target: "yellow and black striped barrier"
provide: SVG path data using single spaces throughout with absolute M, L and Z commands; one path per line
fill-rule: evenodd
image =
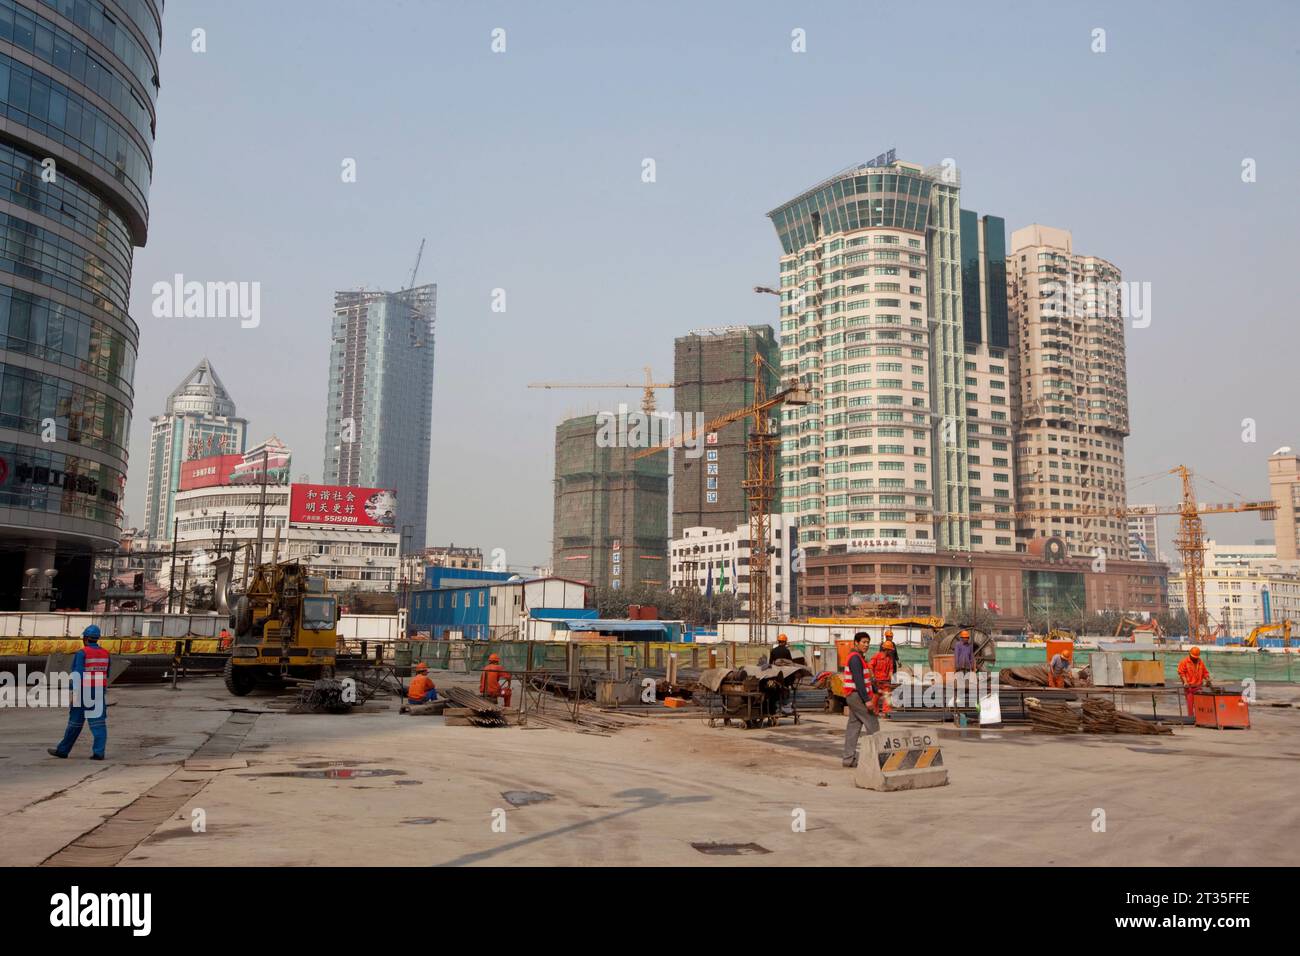
M 98 645 L 111 654 L 140 655 L 175 654 L 180 644 L 185 654 L 216 654 L 221 652 L 218 639 L 196 638 L 168 639 L 147 638 L 103 638 Z M 80 638 L 59 639 L 55 638 L 0 638 L 0 657 L 16 657 L 47 656 L 54 653 L 74 653 L 84 646 Z
M 884 791 L 895 791 L 942 786 L 948 784 L 948 775 L 936 737 L 930 733 L 904 734 L 884 732 L 868 736 L 855 774 L 855 785 L 862 788 Z

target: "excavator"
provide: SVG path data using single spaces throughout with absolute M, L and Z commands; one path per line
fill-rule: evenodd
M 1277 631 L 1281 632 L 1284 646 L 1289 647 L 1292 623 L 1289 619 L 1281 621 L 1263 624 L 1254 628 L 1244 640 L 1244 645 L 1250 647 L 1257 647 L 1259 637 L 1263 635 Z

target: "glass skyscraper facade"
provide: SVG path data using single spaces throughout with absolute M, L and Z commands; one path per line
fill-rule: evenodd
M 118 546 L 139 329 L 127 313 L 134 247 L 146 242 L 161 34 L 162 0 L 0 0 L 0 609 L 86 606 L 94 551 Z
M 402 533 L 404 552 L 424 549 L 426 537 L 436 301 L 436 285 L 429 284 L 393 293 L 362 291 L 337 292 L 333 318 L 324 457 L 324 483 L 392 489 L 397 494 L 396 527 Z

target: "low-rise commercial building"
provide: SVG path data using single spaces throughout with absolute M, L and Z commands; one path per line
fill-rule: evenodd
M 734 593 L 740 598 L 742 614 L 749 613 L 751 538 L 749 524 L 741 524 L 732 531 L 709 527 L 689 527 L 670 543 L 671 585 L 673 589 L 694 588 L 701 593 Z M 769 604 L 774 619 L 783 621 L 798 613 L 795 560 L 798 527 L 796 522 L 776 513 L 770 517 L 770 547 Z

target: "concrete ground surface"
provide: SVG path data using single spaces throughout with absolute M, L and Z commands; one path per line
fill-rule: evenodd
M 115 687 L 110 695 L 108 760 L 92 763 L 88 727 L 67 761 L 44 753 L 63 733 L 63 710 L 0 709 L 0 865 L 58 865 L 725 865 L 1294 865 L 1300 863 L 1298 777 L 1300 766 L 1300 687 L 1262 686 L 1249 732 L 1177 727 L 1173 736 L 1042 736 L 1020 727 L 939 732 L 951 784 L 941 788 L 892 794 L 858 789 L 838 759 L 845 718 L 818 713 L 774 729 L 711 728 L 698 719 L 648 718 L 609 737 L 554 729 L 447 727 L 441 718 L 400 716 L 396 704 L 373 704 L 345 716 L 273 712 L 274 695 L 228 696 L 218 679 L 191 679 L 177 691 L 155 685 Z M 885 723 L 886 728 L 938 730 L 937 724 Z M 739 849 L 707 853 L 692 844 L 735 844 Z

